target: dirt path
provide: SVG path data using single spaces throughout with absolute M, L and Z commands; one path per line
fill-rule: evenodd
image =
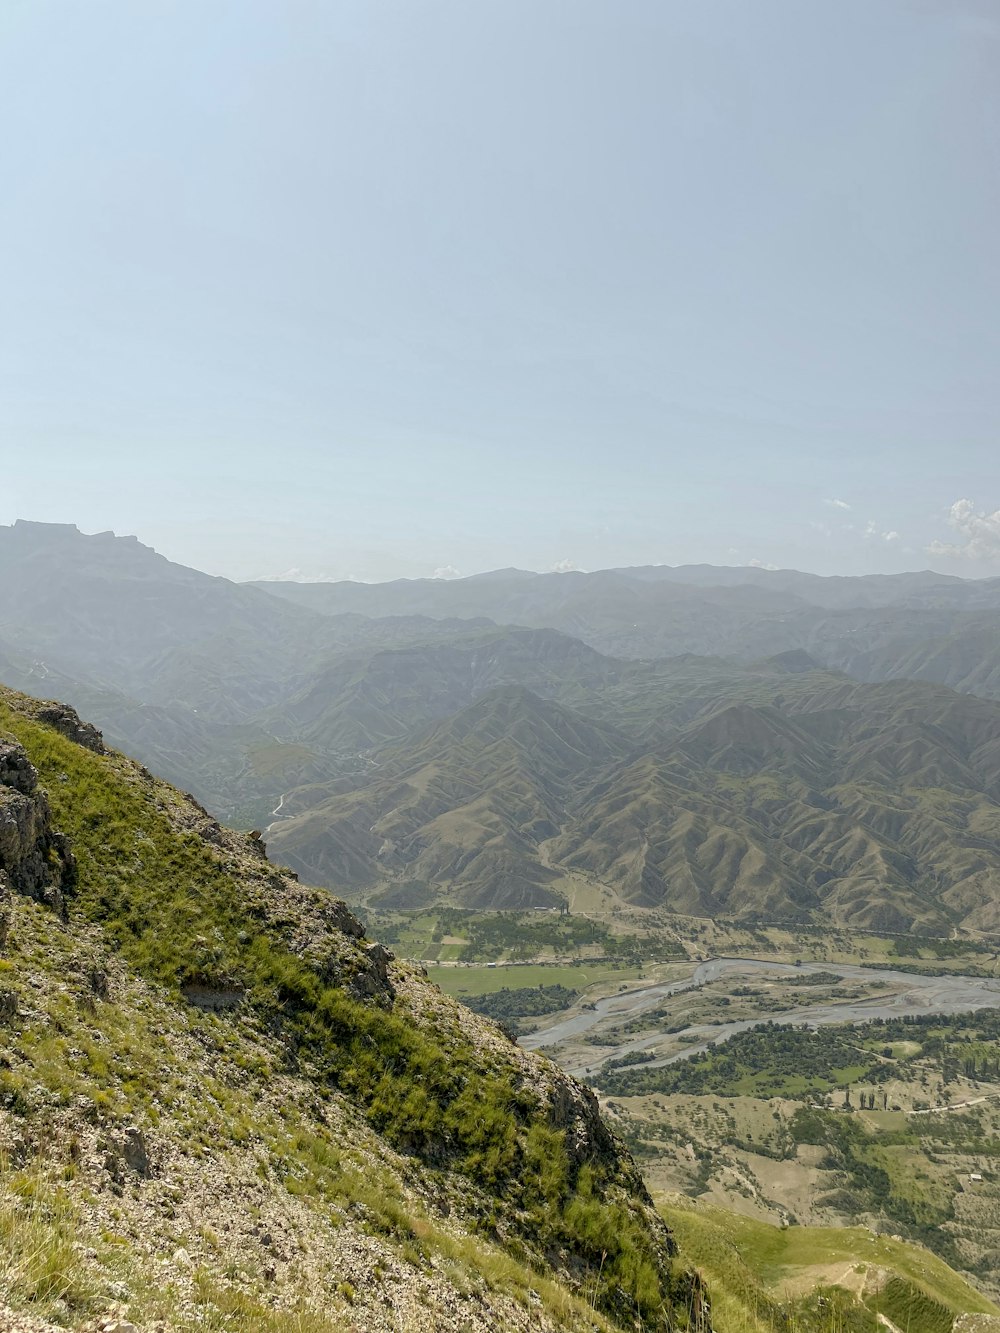
M 1000 1093 L 995 1092 L 982 1095 L 978 1097 L 951 1104 L 944 1104 L 932 1107 L 907 1111 L 906 1115 L 916 1116 L 942 1112 L 957 1111 L 967 1107 L 979 1104 L 988 1100 L 1000 1097 Z

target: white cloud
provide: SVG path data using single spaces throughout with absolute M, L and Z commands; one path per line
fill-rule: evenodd
M 965 497 L 954 502 L 948 510 L 948 523 L 958 534 L 959 540 L 955 542 L 945 542 L 935 539 L 927 548 L 928 553 L 934 556 L 980 560 L 1000 560 L 1000 509 L 991 513 L 976 510 L 975 502 Z
M 462 577 L 459 570 L 449 563 L 448 565 L 436 568 L 432 576 L 435 579 L 450 580 Z
M 360 581 L 352 573 L 336 572 L 328 572 L 315 574 L 307 572 L 298 567 L 292 567 L 280 573 L 262 575 L 255 581 L 272 582 L 322 583 L 344 581 Z
M 747 561 L 748 567 L 761 569 L 770 571 L 774 571 L 778 569 L 778 566 L 774 564 L 764 562 L 756 558 Z
M 864 530 L 864 537 L 867 539 L 878 539 L 888 544 L 899 540 L 900 536 L 899 532 L 895 530 L 882 530 L 877 522 L 873 519 L 869 519 Z
M 851 510 L 852 506 L 849 503 L 837 498 L 824 499 L 823 503 L 831 507 L 843 510 Z
M 551 566 L 550 572 L 556 573 L 575 572 L 584 572 L 576 562 L 570 559 L 566 558 L 557 562 Z

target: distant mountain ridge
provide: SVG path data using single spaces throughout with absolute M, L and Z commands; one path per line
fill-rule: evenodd
M 484 585 L 493 585 L 486 594 L 499 597 L 550 598 L 557 587 L 621 583 L 668 584 L 697 589 L 753 588 L 829 609 L 854 609 L 896 606 L 925 607 L 964 606 L 970 609 L 997 609 L 1000 605 L 1000 577 L 972 580 L 927 570 L 893 574 L 847 575 L 818 575 L 790 569 L 768 569 L 752 566 L 715 566 L 703 565 L 615 567 L 603 570 L 542 573 L 516 569 L 495 570 L 463 578 L 445 579 L 435 578 L 399 579 L 381 583 L 258 581 L 251 584 L 330 615 L 334 610 L 378 607 L 382 613 L 395 605 L 420 606 L 431 615 L 444 606 L 467 606 L 469 598 L 484 595 Z
M 421 580 L 380 585 L 239 585 L 173 564 L 135 540 L 33 523 L 0 529 L 0 673 L 15 687 L 81 705 L 115 743 L 194 791 L 213 811 L 250 827 L 271 825 L 276 849 L 307 876 L 354 891 L 416 901 L 443 893 L 475 907 L 553 903 L 583 875 L 626 903 L 700 913 L 834 920 L 889 929 L 998 929 L 995 696 L 1000 694 L 1000 580 L 967 581 L 930 573 L 833 579 L 780 570 L 653 567 L 547 575 L 507 569 L 465 580 Z
M 429 617 L 481 615 L 500 623 L 554 628 L 578 638 L 606 655 L 628 659 L 676 656 L 685 653 L 752 660 L 782 651 L 805 650 L 824 664 L 868 680 L 912 676 L 1000 698 L 1000 579 L 965 580 L 932 572 L 828 578 L 796 571 L 702 566 L 670 567 L 650 566 L 583 573 L 537 574 L 502 571 L 465 580 L 401 580 L 384 584 L 256 584 L 296 605 L 324 615 L 362 612 L 374 616 L 396 614 L 403 608 Z

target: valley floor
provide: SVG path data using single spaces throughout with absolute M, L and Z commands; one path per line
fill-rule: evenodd
M 592 919 L 606 933 L 573 956 L 554 935 L 545 951 L 521 957 L 542 928 L 532 915 L 466 924 L 449 917 L 449 933 L 432 940 L 434 922 L 414 914 L 404 923 L 414 945 L 440 955 L 430 974 L 452 994 L 508 1023 L 525 1046 L 543 1051 L 596 1088 L 607 1116 L 632 1149 L 653 1192 L 696 1199 L 768 1228 L 827 1227 L 837 1236 L 899 1234 L 921 1240 L 964 1272 L 986 1300 L 1000 1298 L 1000 972 L 993 941 L 909 939 L 741 926 L 634 914 Z M 624 957 L 608 947 L 608 939 L 627 939 Z M 853 1260 L 840 1276 L 852 1284 Z M 809 1281 L 831 1280 L 817 1269 Z

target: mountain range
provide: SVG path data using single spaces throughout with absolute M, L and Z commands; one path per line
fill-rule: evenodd
M 57 695 L 84 709 L 117 745 L 194 792 L 215 815 L 264 828 L 274 853 L 307 878 L 372 902 L 414 906 L 442 897 L 473 907 L 542 906 L 570 902 L 581 884 L 599 884 L 613 902 L 691 913 L 773 920 L 826 920 L 884 930 L 1000 930 L 1000 580 L 969 581 L 931 573 L 827 579 L 794 571 L 661 567 L 552 575 L 509 570 L 468 579 L 400 581 L 388 584 L 236 584 L 173 564 L 133 539 L 20 522 L 0 531 L 0 678 L 34 695 Z
M 623 903 L 690 914 L 804 922 L 827 919 L 858 928 L 946 933 L 955 926 L 995 932 L 1000 921 L 1000 706 L 909 681 L 867 686 L 819 669 L 788 673 L 772 665 L 728 681 L 721 700 L 714 692 L 691 721 L 670 721 L 669 692 L 653 733 L 640 742 L 623 727 L 624 716 L 609 708 L 602 723 L 519 686 L 499 687 L 404 743 L 380 749 L 374 768 L 329 792 L 321 783 L 291 793 L 268 835 L 273 852 L 303 873 L 389 905 L 421 907 L 443 894 L 467 907 L 553 906 L 572 893 L 572 879 L 601 882 Z M 691 695 L 673 709 L 684 717 Z
M 654 1203 L 592 1092 L 426 981 L 426 975 L 371 939 L 344 903 L 269 863 L 258 837 L 225 829 L 191 798 L 106 746 L 100 732 L 68 707 L 0 689 L 0 1326 L 9 1333 L 191 1333 L 204 1329 L 284 1333 L 457 1333 L 610 1333 L 625 1329 L 828 1333 L 848 1327 L 871 1333 L 886 1307 L 914 1333 L 992 1328 L 997 1308 L 957 1272 L 919 1246 L 857 1228 L 839 1234 L 795 1226 L 795 1235 L 681 1198 Z M 452 744 L 514 748 L 537 735 L 552 773 L 568 781 L 585 753 L 618 754 L 622 737 L 510 687 L 448 722 Z M 427 762 L 444 751 L 440 723 L 427 739 Z M 848 1263 L 816 1270 L 814 1256 L 832 1250 Z

